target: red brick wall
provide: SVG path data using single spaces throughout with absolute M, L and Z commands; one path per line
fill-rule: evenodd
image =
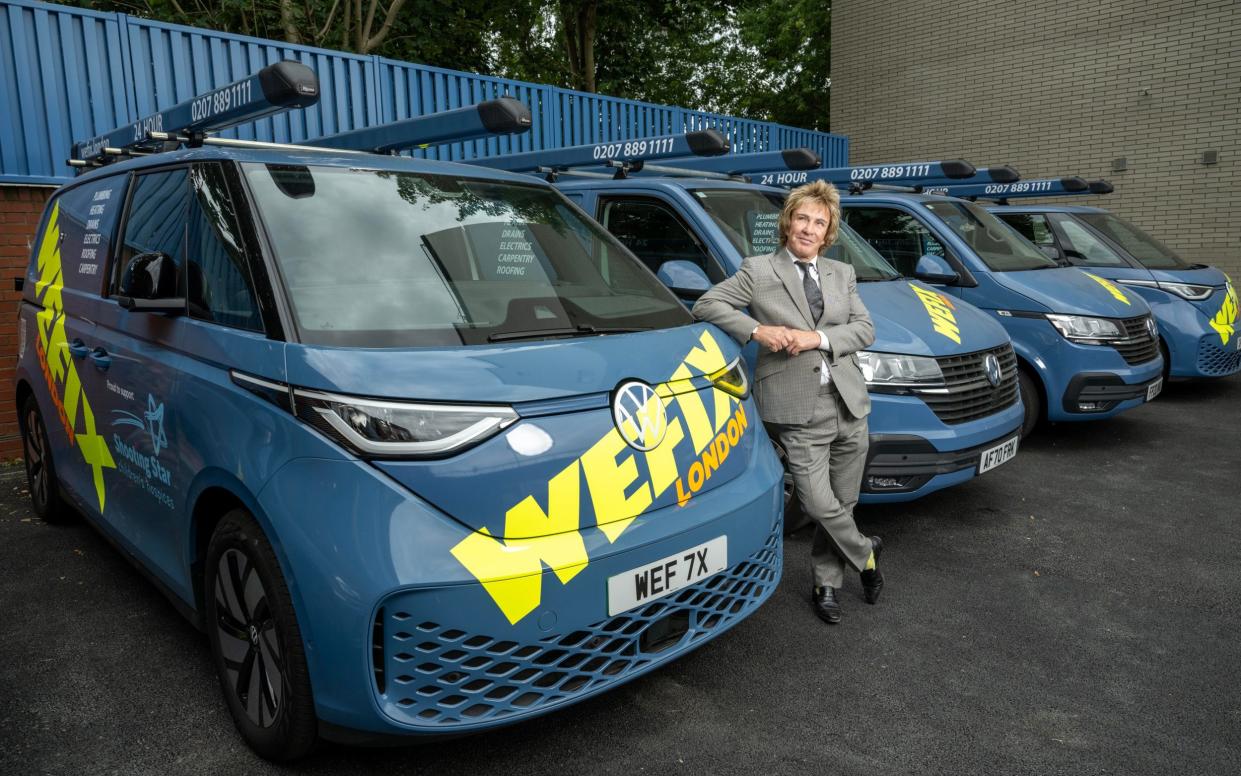
M 14 377 L 17 355 L 17 318 L 20 294 L 14 290 L 14 278 L 23 277 L 29 262 L 30 248 L 43 208 L 53 189 L 49 187 L 37 187 L 0 185 L 0 462 L 21 458 L 22 450 L 14 403 L 15 390 Z

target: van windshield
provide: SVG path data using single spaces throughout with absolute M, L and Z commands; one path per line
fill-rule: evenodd
M 784 196 L 773 192 L 739 189 L 719 189 L 715 190 L 696 190 L 692 193 L 742 256 L 774 253 L 779 247 L 778 221 L 784 202 Z M 875 250 L 855 232 L 842 222 L 839 229 L 836 243 L 827 250 L 826 257 L 852 265 L 859 281 L 874 281 L 900 278 L 900 274 Z
M 967 244 L 992 271 L 1014 271 L 1056 267 L 1058 262 L 1047 257 L 1009 225 L 979 206 L 966 202 L 933 201 L 924 203 L 925 207 L 935 214 Z
M 693 322 L 682 305 L 629 251 L 573 208 L 549 186 L 447 176 L 321 166 L 246 164 L 242 165 L 275 252 L 280 275 L 303 343 L 360 347 L 439 346 L 553 338 L 674 327 Z
M 1193 266 L 1173 251 L 1133 225 L 1109 213 L 1100 213 L 1080 212 L 1076 217 L 1124 248 L 1130 255 L 1145 267 L 1153 269 L 1184 269 Z

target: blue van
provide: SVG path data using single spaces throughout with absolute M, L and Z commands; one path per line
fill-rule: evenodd
M 1156 326 L 1147 303 L 1139 295 L 1099 275 L 1060 266 L 979 205 L 958 198 L 905 191 L 871 189 L 862 193 L 856 185 L 842 200 L 845 220 L 907 277 L 918 277 L 941 288 L 948 294 L 990 312 L 1008 331 L 1018 358 L 1020 395 L 1024 406 L 1023 435 L 1033 430 L 1039 420 L 1074 421 L 1108 418 L 1155 398 L 1164 384 Z
M 675 296 L 625 248 L 545 182 L 479 167 L 317 147 L 264 144 L 205 137 L 207 131 L 318 98 L 313 73 L 295 62 L 281 65 L 76 148 L 91 171 L 53 193 L 43 216 L 24 281 L 16 394 L 34 510 L 50 522 L 79 510 L 207 634 L 226 703 L 242 736 L 262 756 L 280 761 L 303 755 L 319 737 L 337 740 L 458 735 L 533 717 L 603 692 L 694 649 L 746 618 L 771 595 L 781 576 L 782 472 L 752 402 L 739 347 L 712 327 L 694 322 Z M 486 125 L 494 105 L 483 104 L 471 121 Z
M 1051 257 L 1124 286 L 1149 304 L 1157 321 L 1166 376 L 1195 378 L 1228 376 L 1241 372 L 1241 337 L 1237 337 L 1238 294 L 1230 278 L 1216 267 L 1188 262 L 1137 227 L 1107 211 L 1092 207 L 1038 204 L 991 205 L 987 208 Z
M 860 499 L 862 503 L 908 501 L 965 481 L 1007 462 L 1016 454 L 1023 410 L 1018 399 L 1016 358 L 1003 327 L 979 311 L 919 282 L 908 282 L 848 227 L 842 225 L 838 241 L 827 256 L 854 265 L 860 285 L 859 292 L 875 323 L 876 342 L 859 356 L 871 395 L 870 446 Z M 509 169 L 548 169 L 560 165 L 558 188 L 606 227 L 689 305 L 711 285 L 736 272 L 745 256 L 774 251 L 778 246 L 778 217 L 787 193 L 782 189 L 728 179 L 751 169 L 766 169 L 773 163 L 804 166 L 808 161 L 805 149 L 675 160 L 660 168 L 632 158 L 633 174 L 615 178 L 566 168 L 575 162 L 587 166 L 598 154 L 584 147 L 577 156 L 567 148 L 554 154 L 491 158 L 485 162 Z M 757 354 L 753 343 L 746 348 L 751 365 Z M 790 477 L 787 496 L 793 505 Z

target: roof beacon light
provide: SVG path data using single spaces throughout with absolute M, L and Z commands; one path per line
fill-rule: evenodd
M 924 191 L 928 193 L 940 194 L 971 199 L 1002 200 L 1018 198 L 1097 194 L 1110 192 L 1112 186 L 1104 181 L 1089 182 L 1080 177 L 1069 176 L 1067 177 L 1024 180 L 1012 183 L 970 184 L 927 187 Z
M 357 129 L 309 141 L 305 144 L 320 147 L 383 153 L 391 153 L 414 147 L 469 140 L 501 134 L 515 134 L 529 131 L 532 123 L 531 112 L 527 105 L 511 97 L 502 97 L 465 107 L 392 122 L 380 126 Z
M 581 166 L 603 166 L 611 162 L 664 159 L 688 156 L 716 156 L 727 153 L 729 146 L 727 138 L 715 129 L 706 129 L 686 133 L 631 140 L 588 144 L 571 147 L 472 159 L 471 164 L 515 172 L 558 171 Z
M 926 180 L 953 179 L 969 178 L 975 175 L 977 169 L 971 164 L 963 160 L 946 160 L 940 161 L 902 163 L 819 169 L 806 171 L 788 172 L 776 170 L 762 173 L 755 182 L 766 185 L 793 186 L 821 179 L 839 186 L 863 185 L 876 183 L 910 185 Z
M 158 151 L 169 137 L 193 137 L 235 126 L 292 108 L 313 106 L 319 99 L 319 83 L 312 69 L 296 61 L 286 60 L 265 67 L 256 74 L 193 98 L 102 135 L 74 144 L 70 164 L 76 167 L 95 166 L 113 157 Z

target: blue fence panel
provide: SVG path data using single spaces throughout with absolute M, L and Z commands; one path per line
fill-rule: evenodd
M 251 75 L 261 68 L 285 59 L 296 59 L 315 71 L 320 81 L 320 103 L 308 109 L 286 112 L 222 132 L 222 136 L 249 140 L 296 142 L 319 136 L 380 123 L 372 57 L 353 55 L 129 17 L 127 27 L 137 118 L 175 105 L 196 95 Z
M 95 12 L 19 0 L 0 4 L 0 116 L 0 181 L 17 180 L 28 183 L 61 183 L 74 176 L 66 161 L 73 141 L 107 131 L 129 122 L 132 111 L 129 70 L 122 44 L 123 19 L 120 14 Z
M 844 137 L 763 122 L 389 60 L 315 48 L 25 0 L 0 0 L 0 113 L 8 118 L 0 124 L 0 182 L 35 184 L 64 182 L 74 176 L 65 159 L 73 142 L 98 135 L 244 77 L 285 58 L 298 60 L 316 72 L 320 82 L 320 102 L 309 109 L 289 111 L 226 131 L 225 137 L 294 143 L 324 135 L 460 107 L 506 95 L 527 103 L 534 121 L 528 133 L 415 149 L 414 156 L 454 160 L 670 134 L 711 127 L 726 133 L 737 153 L 805 146 L 816 150 L 830 168 L 848 164 L 848 141 Z
M 415 150 L 414 155 L 426 158 L 461 161 L 480 157 L 528 151 L 547 147 L 545 135 L 548 119 L 541 113 L 547 87 L 514 80 L 477 75 L 376 57 L 381 123 L 424 115 L 506 96 L 519 100 L 531 108 L 533 123 L 529 132 L 461 143 L 443 144 Z

